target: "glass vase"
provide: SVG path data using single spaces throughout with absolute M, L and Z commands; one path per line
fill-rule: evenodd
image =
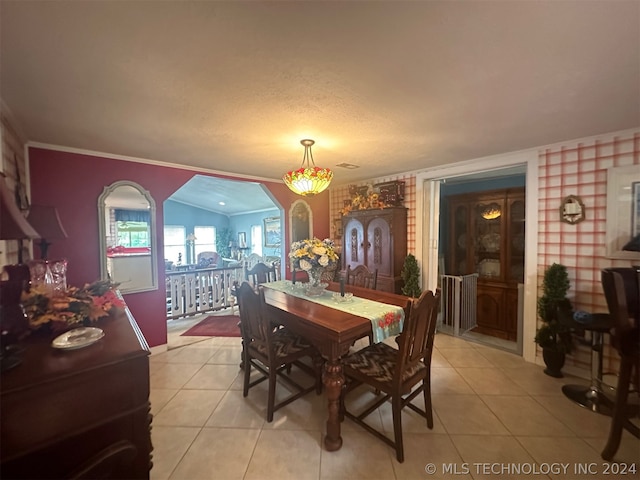
M 322 282 L 321 281 L 322 274 L 324 270 L 324 268 L 318 267 L 313 267 L 312 269 L 308 271 L 309 281 L 309 285 L 315 287 L 319 286 Z
M 51 278 L 53 283 L 53 292 L 54 296 L 63 295 L 66 293 L 67 287 L 66 277 L 67 269 L 67 260 L 65 259 L 58 260 L 52 261 L 50 263 Z
M 323 294 L 324 290 L 329 284 L 322 282 L 322 275 L 324 271 L 324 267 L 314 267 L 306 273 L 308 273 L 309 281 L 307 287 L 307 294 L 310 296 L 319 296 Z
M 29 264 L 31 286 L 37 286 L 43 285 L 47 295 L 51 297 L 64 295 L 67 288 L 66 280 L 67 262 L 66 258 L 61 260 L 48 261 L 46 260 L 32 260 Z

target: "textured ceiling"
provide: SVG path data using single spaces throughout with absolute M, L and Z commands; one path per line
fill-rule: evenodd
M 213 2 L 161 1 L 0 1 L 0 96 L 28 140 L 276 180 L 288 169 L 299 166 L 304 152 L 299 139 L 313 137 L 315 163 L 335 169 L 335 184 L 343 184 L 640 126 L 640 1 L 455 1 L 375 2 L 361 1 Z M 352 171 L 335 166 L 344 162 L 360 166 Z

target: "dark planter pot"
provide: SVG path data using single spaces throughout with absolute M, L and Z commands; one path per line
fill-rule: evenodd
M 543 348 L 543 359 L 547 368 L 544 371 L 544 373 L 550 376 L 557 378 L 562 378 L 563 376 L 561 371 L 564 365 L 566 356 L 564 352 L 558 352 L 558 351 L 546 348 Z

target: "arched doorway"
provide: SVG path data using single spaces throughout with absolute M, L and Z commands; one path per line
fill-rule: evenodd
M 203 316 L 213 312 L 228 311 L 228 301 L 217 304 L 201 305 L 194 296 L 196 307 L 175 309 L 178 304 L 171 286 L 184 274 L 200 278 L 206 270 L 210 276 L 234 274 L 241 281 L 242 262 L 254 252 L 269 260 L 282 260 L 282 249 L 273 242 L 273 235 L 265 236 L 265 225 L 277 232 L 282 230 L 284 220 L 281 207 L 269 193 L 265 186 L 257 182 L 234 180 L 204 175 L 195 175 L 163 202 L 163 223 L 159 230 L 164 239 L 165 279 L 167 286 L 167 334 L 169 348 L 186 344 L 171 333 L 198 322 Z M 228 287 L 231 283 L 227 280 L 223 289 Z M 215 258 L 213 263 L 205 260 Z M 212 279 L 208 284 L 216 284 Z

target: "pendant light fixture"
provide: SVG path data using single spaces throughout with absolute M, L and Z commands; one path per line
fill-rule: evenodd
M 315 166 L 311 150 L 311 146 L 315 143 L 313 139 L 304 139 L 300 142 L 305 148 L 301 168 L 289 171 L 283 176 L 283 180 L 290 190 L 297 194 L 304 196 L 309 196 L 317 194 L 325 190 L 329 185 L 333 177 L 333 172 L 329 169 Z

